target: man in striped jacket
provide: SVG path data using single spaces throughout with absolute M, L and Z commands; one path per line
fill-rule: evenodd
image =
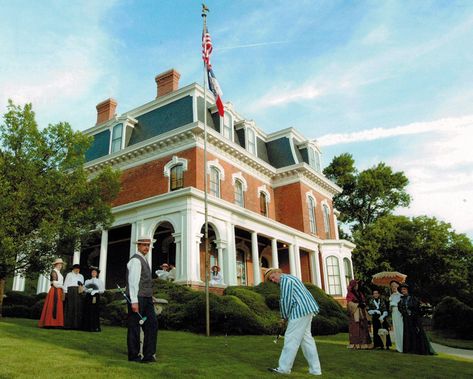
M 265 274 L 265 281 L 271 281 L 280 285 L 281 289 L 280 294 L 280 306 L 282 319 L 282 323 L 288 321 L 286 331 L 284 337 L 284 345 L 279 360 L 279 366 L 276 368 L 270 368 L 269 370 L 276 373 L 285 374 L 290 374 L 299 346 L 300 346 L 309 365 L 309 373 L 313 375 L 321 375 L 321 367 L 314 339 L 311 333 L 311 323 L 313 316 L 319 312 L 319 306 L 311 294 L 300 280 L 293 275 L 283 274 L 281 270 L 276 268 L 269 268 Z

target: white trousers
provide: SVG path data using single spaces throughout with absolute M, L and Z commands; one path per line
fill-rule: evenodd
M 279 360 L 278 371 L 282 373 L 290 373 L 300 345 L 304 355 L 309 365 L 309 373 L 316 375 L 321 375 L 321 368 L 316 346 L 314 339 L 311 333 L 311 322 L 314 315 L 310 314 L 297 319 L 289 320 L 284 337 L 284 345 Z

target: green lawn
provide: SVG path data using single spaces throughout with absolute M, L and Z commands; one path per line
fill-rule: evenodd
M 39 329 L 35 320 L 5 318 L 0 320 L 0 378 L 59 378 L 157 378 L 273 378 L 279 376 L 266 371 L 267 367 L 276 366 L 282 343 L 274 345 L 272 336 L 254 336 L 208 337 L 184 332 L 159 331 L 158 339 L 158 363 L 147 365 L 127 362 L 126 349 L 126 328 L 104 327 L 103 333 L 90 333 L 74 331 Z M 346 348 L 347 334 L 316 338 L 323 371 L 323 378 L 445 378 L 449 377 L 462 378 L 472 377 L 473 362 L 445 356 L 420 356 L 401 354 L 391 351 L 353 351 Z M 306 362 L 300 352 L 296 360 L 291 378 L 308 378 Z

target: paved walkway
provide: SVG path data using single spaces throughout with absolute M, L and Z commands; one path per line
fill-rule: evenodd
M 463 358 L 468 359 L 473 361 L 473 350 L 462 349 L 454 348 L 446 346 L 431 342 L 432 345 L 435 351 L 439 353 L 443 353 Z

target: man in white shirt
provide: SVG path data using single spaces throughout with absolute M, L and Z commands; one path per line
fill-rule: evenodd
M 153 303 L 153 289 L 152 272 L 146 257 L 150 250 L 150 244 L 156 241 L 148 237 L 140 237 L 136 241 L 138 252 L 131 257 L 127 265 L 127 294 L 131 302 L 128 306 L 128 332 L 127 336 L 128 356 L 129 361 L 148 363 L 156 362 L 155 354 L 156 350 L 158 327 L 157 319 Z M 144 335 L 143 346 L 143 357 L 140 359 L 140 326 L 143 330 Z M 144 319 L 146 316 L 146 320 L 141 326 L 139 312 Z

